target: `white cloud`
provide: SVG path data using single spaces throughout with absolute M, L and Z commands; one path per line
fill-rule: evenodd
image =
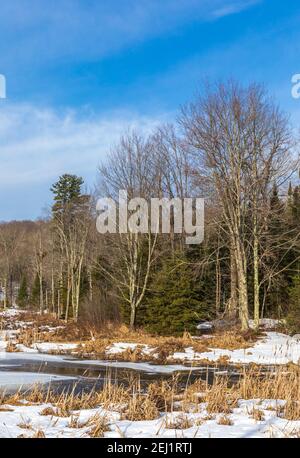
M 215 9 L 212 13 L 212 17 L 215 18 L 219 18 L 230 15 L 239 13 L 240 12 L 252 6 L 261 2 L 261 0 L 243 0 L 245 1 L 227 2 L 222 2 L 224 3 L 220 7 Z
M 59 175 L 66 172 L 77 173 L 87 177 L 95 176 L 99 162 L 109 150 L 112 144 L 116 142 L 121 134 L 129 128 L 137 128 L 149 133 L 164 116 L 152 117 L 145 117 L 136 115 L 132 113 L 112 113 L 106 116 L 72 111 L 64 112 L 58 112 L 51 109 L 45 109 L 37 108 L 31 105 L 8 105 L 0 107 L 0 148 L 1 152 L 0 173 L 0 189 L 11 188 L 22 185 L 30 186 L 56 179 Z

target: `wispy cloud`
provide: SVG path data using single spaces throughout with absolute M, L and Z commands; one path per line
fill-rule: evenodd
M 84 177 L 87 186 L 92 188 L 95 183 L 98 165 L 105 157 L 114 143 L 129 129 L 137 129 L 149 134 L 159 122 L 169 120 L 168 115 L 148 117 L 129 112 L 112 113 L 101 116 L 85 112 L 84 110 L 59 112 L 53 109 L 43 109 L 30 105 L 13 105 L 0 108 L 0 149 L 1 153 L 0 176 L 0 220 L 21 219 L 36 217 L 41 214 L 41 209 L 51 203 L 50 186 L 62 173 L 74 173 Z
M 98 68 L 99 84 L 107 84 L 101 82 L 101 72 L 106 72 L 105 58 L 157 37 L 165 36 L 172 41 L 172 33 L 177 34 L 185 25 L 200 22 L 219 21 L 222 17 L 234 14 L 253 5 L 257 0 L 144 0 L 88 0 L 61 0 L 57 3 L 46 0 L 12 0 L 1 5 L 0 55 L 1 59 L 0 73 L 8 74 L 8 97 L 19 97 L 24 101 L 33 96 L 30 102 L 23 104 L 9 103 L 9 99 L 0 105 L 0 219 L 31 217 L 38 214 L 43 205 L 50 200 L 49 185 L 62 173 L 67 172 L 81 174 L 91 185 L 95 178 L 97 165 L 120 135 L 129 127 L 137 127 L 148 132 L 165 116 L 157 115 L 142 116 L 138 113 L 126 112 L 95 114 L 81 108 L 71 111 L 60 111 L 54 106 L 77 102 L 72 105 L 80 107 L 75 95 L 82 81 L 81 74 L 94 60 L 102 66 Z M 155 86 L 175 92 L 176 84 L 173 80 L 179 77 L 185 87 L 191 75 L 200 71 L 187 64 L 188 69 L 183 77 L 177 63 L 173 75 L 159 75 L 160 83 L 155 80 L 156 76 L 150 75 L 149 85 L 142 81 L 143 89 L 139 88 L 140 81 L 135 79 L 124 84 L 124 91 L 129 90 L 129 97 L 124 97 L 125 102 L 116 101 L 115 106 L 139 106 L 138 99 L 152 100 L 161 97 L 162 90 L 155 91 Z M 68 101 L 61 101 L 59 95 L 52 98 L 48 95 L 53 85 L 59 85 L 61 93 L 69 89 L 66 82 L 75 79 Z M 93 105 L 93 90 L 87 103 L 102 111 L 101 102 Z M 36 100 L 45 105 L 53 103 L 54 108 L 39 108 L 32 101 Z M 89 95 L 88 74 L 84 89 Z M 162 111 L 155 104 L 149 109 L 158 112 Z M 61 70 L 57 80 L 54 75 Z M 181 64 L 186 68 L 186 61 Z M 26 88 L 31 92 L 28 96 Z
M 172 29 L 191 21 L 204 21 L 235 13 L 251 6 L 258 1 L 222 0 L 143 0 L 117 0 L 113 2 L 106 0 L 97 1 L 91 0 L 87 4 L 86 0 L 60 0 L 59 7 L 53 8 L 47 0 L 12 0 L 1 5 L 0 50 L 2 65 L 27 62 L 34 66 L 38 66 L 45 62 L 58 61 L 62 59 L 76 61 L 83 58 L 88 59 L 101 58 L 146 39 L 170 32 Z
M 11 106 L 0 110 L 0 146 L 1 150 L 0 189 L 22 184 L 28 186 L 34 183 L 40 183 L 55 178 L 60 174 L 69 171 L 87 176 L 94 175 L 99 162 L 110 149 L 111 145 L 118 140 L 119 136 L 129 128 L 137 128 L 149 133 L 157 124 L 160 118 L 139 116 L 132 113 L 116 113 L 101 117 L 85 113 L 84 118 L 81 113 L 72 111 L 61 113 L 48 109 L 39 109 L 29 105 Z
M 222 2 L 225 4 L 215 9 L 212 13 L 212 17 L 215 18 L 219 18 L 230 15 L 235 14 L 236 14 L 257 4 L 261 2 L 263 0 L 244 0 L 246 1 L 226 2 Z

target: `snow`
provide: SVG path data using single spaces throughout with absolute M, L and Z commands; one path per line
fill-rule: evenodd
M 244 349 L 231 350 L 219 348 L 211 348 L 205 352 L 195 352 L 192 347 L 187 347 L 181 352 L 176 352 L 172 355 L 170 355 L 170 359 L 180 360 L 188 362 L 206 360 L 215 362 L 221 357 L 227 357 L 229 362 L 233 364 L 237 363 L 248 364 L 252 363 L 259 364 L 286 364 L 290 362 L 298 364 L 300 360 L 300 345 L 299 336 L 296 335 L 292 337 L 281 333 L 269 331 L 251 347 Z M 66 343 L 44 342 L 35 344 L 31 347 L 27 347 L 21 344 L 17 344 L 18 354 L 18 359 L 26 358 L 25 354 L 35 355 L 35 359 L 44 360 L 56 360 L 73 362 L 67 355 L 48 355 L 48 353 L 56 352 L 61 353 L 66 352 L 73 356 L 76 356 L 77 343 Z M 88 360 L 75 360 L 79 364 L 104 365 L 118 367 L 136 368 L 139 370 L 145 370 L 149 372 L 172 372 L 175 370 L 186 370 L 186 367 L 175 365 L 170 367 L 158 365 L 152 365 L 148 363 L 128 363 L 86 359 Z M 116 355 L 116 360 L 118 354 L 130 349 L 134 350 L 137 346 L 141 347 L 144 354 L 151 354 L 155 361 L 155 349 L 145 344 L 141 344 L 124 342 L 117 342 L 108 347 L 106 353 L 109 355 Z M 0 359 L 5 357 L 5 351 L 7 343 L 5 339 L 12 339 L 15 331 L 0 331 Z M 11 353 L 7 353 L 8 357 L 10 357 Z
M 262 364 L 273 364 L 271 365 L 285 364 L 292 362 L 299 365 L 300 357 L 300 345 L 298 340 L 294 338 L 281 333 L 273 332 L 267 332 L 265 337 L 260 340 L 252 347 L 244 349 L 229 350 L 225 349 L 213 349 L 209 352 L 196 353 L 191 347 L 185 349 L 185 352 L 175 352 L 172 357 L 176 359 L 187 360 L 201 360 L 205 359 L 213 362 L 217 361 L 220 357 L 228 357 L 229 363 L 240 363 L 247 364 L 251 363 Z
M 149 373 L 158 373 L 165 374 L 172 373 L 178 371 L 184 371 L 197 370 L 202 369 L 198 366 L 190 366 L 178 364 L 174 365 L 170 364 L 166 365 L 156 365 L 144 362 L 126 362 L 122 361 L 92 360 L 76 360 L 76 363 L 87 364 L 91 365 L 118 368 L 131 369 Z
M 222 437 L 229 438 L 247 437 L 252 438 L 297 436 L 300 426 L 300 421 L 289 421 L 276 416 L 276 406 L 285 402 L 278 400 L 240 400 L 237 408 L 228 416 L 233 424 L 229 425 L 222 425 L 218 424 L 221 414 L 214 414 L 211 419 L 207 419 L 207 412 L 204 403 L 200 405 L 197 413 L 185 413 L 181 412 L 163 413 L 157 419 L 149 421 L 138 421 L 120 420 L 120 413 L 112 411 L 107 411 L 100 407 L 79 411 L 73 411 L 69 417 L 48 416 L 40 415 L 43 409 L 51 406 L 50 404 L 32 405 L 6 406 L 6 411 L 0 411 L 0 437 L 17 437 L 21 435 L 32 436 L 38 431 L 43 431 L 46 437 L 88 437 L 89 427 L 83 425 L 96 414 L 103 416 L 108 420 L 110 431 L 105 432 L 105 437 L 116 438 L 120 437 L 133 438 L 153 437 L 166 438 L 189 438 L 196 437 L 203 438 L 207 437 L 214 438 Z M 188 429 L 170 429 L 166 427 L 177 418 L 183 416 L 188 419 L 191 425 Z M 253 407 L 262 411 L 264 417 L 263 421 L 257 421 L 252 418 L 251 413 Z M 79 428 L 71 428 L 70 421 L 78 416 Z
M 233 425 L 218 424 L 223 414 L 208 416 L 205 403 L 197 404 L 197 411 L 187 413 L 178 411 L 170 413 L 162 413 L 154 420 L 135 421 L 123 420 L 117 411 L 108 411 L 101 407 L 71 412 L 69 417 L 45 416 L 39 413 L 46 407 L 52 407 L 48 404 L 36 405 L 23 404 L 16 406 L 0 406 L 0 437 L 33 436 L 38 430 L 43 431 L 46 437 L 88 437 L 90 427 L 84 426 L 85 422 L 96 414 L 102 415 L 108 419 L 110 431 L 105 433 L 105 437 L 125 437 L 134 438 L 149 437 L 176 438 L 203 437 L 236 437 L 283 437 L 299 435 L 300 421 L 289 421 L 276 415 L 278 405 L 284 405 L 284 400 L 253 400 L 240 400 L 237 407 L 227 416 Z M 24 363 L 49 363 L 49 372 L 51 372 L 50 363 L 60 363 L 66 368 L 70 366 L 87 366 L 130 369 L 155 374 L 169 374 L 179 371 L 199 370 L 201 360 L 215 362 L 221 357 L 227 356 L 229 363 L 247 364 L 251 363 L 262 364 L 285 364 L 289 362 L 300 363 L 300 345 L 299 336 L 292 337 L 274 331 L 268 332 L 251 347 L 246 349 L 229 350 L 220 348 L 204 352 L 195 352 L 191 346 L 180 352 L 176 352 L 170 358 L 192 364 L 193 360 L 197 365 L 190 367 L 183 364 L 175 364 L 157 365 L 146 362 L 131 362 L 104 360 L 75 359 L 77 343 L 48 342 L 36 343 L 30 348 L 17 343 L 18 352 L 14 353 L 6 352 L 7 341 L 15 338 L 19 330 L 0 331 L 0 391 L 7 391 L 38 384 L 45 384 L 56 381 L 74 380 L 74 377 L 62 376 L 33 372 L 20 372 Z M 107 348 L 107 353 L 118 358 L 118 354 L 130 349 L 134 350 L 137 346 L 142 347 L 142 352 L 155 356 L 155 348 L 142 344 L 123 342 L 116 342 Z M 171 429 L 167 426 L 181 416 L 186 417 L 191 425 L 186 429 Z M 277 320 L 263 320 L 261 326 L 269 330 L 278 327 Z M 254 407 L 262 411 L 264 417 L 262 421 L 255 420 L 250 413 Z M 17 315 L 21 312 L 12 308 L 0 313 L 8 317 Z M 71 419 L 78 416 L 79 428 L 71 428 Z M 53 352 L 71 352 L 72 356 L 48 353 Z
M 204 322 L 199 324 L 195 327 L 199 330 L 211 330 L 213 328 L 213 324 L 209 322 Z
M 8 352 L 2 351 L 4 352 L 0 352 L 0 365 L 3 361 L 5 363 L 16 360 L 16 361 L 33 362 L 60 362 L 62 361 L 69 362 L 73 360 L 69 360 L 66 356 L 38 353 L 37 351 L 31 352 L 28 351 L 24 352 Z
M 0 369 L 3 363 L 7 363 L 4 365 L 8 366 L 7 361 L 16 361 L 16 363 L 21 361 L 26 362 L 64 362 L 69 365 L 84 365 L 91 366 L 120 368 L 129 369 L 151 373 L 172 373 L 176 371 L 187 371 L 200 369 L 200 367 L 195 366 L 191 367 L 186 365 L 176 364 L 178 365 L 155 365 L 144 362 L 139 363 L 119 361 L 100 360 L 78 359 L 71 358 L 61 355 L 55 355 L 40 353 L 12 353 L 0 352 Z M 10 363 L 9 367 L 11 367 Z
M 133 343 L 129 343 L 119 342 L 115 342 L 117 343 L 113 343 L 106 351 L 107 354 L 116 354 L 121 353 L 129 349 L 131 350 L 135 350 L 138 345 L 139 344 Z M 142 345 L 143 349 L 148 346 L 146 346 L 146 345 Z
M 33 349 L 34 349 L 39 352 L 45 353 L 55 351 L 59 351 L 57 352 L 64 351 L 70 351 L 75 350 L 78 346 L 78 344 L 74 343 L 62 343 L 46 342 L 42 342 L 44 343 L 39 343 L 33 344 Z
M 73 377 L 61 376 L 54 375 L 50 374 L 36 373 L 28 372 L 0 371 L 0 388 L 1 390 L 9 388 L 10 389 L 15 389 L 21 387 L 28 387 L 33 385 L 37 383 L 42 384 L 46 384 L 55 381 L 70 380 L 74 379 Z
M 15 308 L 8 308 L 4 310 L 3 309 L 0 313 L 0 316 L 5 317 L 15 317 L 19 315 L 23 312 L 24 313 L 22 310 Z
M 213 325 L 208 321 L 203 322 L 205 323 L 200 323 L 195 327 L 200 331 L 204 331 L 208 330 L 213 329 Z
M 115 354 L 122 353 L 127 350 L 129 349 L 134 351 L 137 347 L 141 348 L 142 352 L 143 353 L 147 355 L 148 354 L 153 354 L 154 349 L 150 347 L 150 346 L 146 344 L 134 343 L 119 342 L 115 342 L 110 346 L 106 349 L 106 354 Z
M 248 364 L 253 363 L 258 364 L 271 365 L 286 364 L 290 362 L 298 364 L 300 360 L 300 347 L 299 336 L 295 336 L 291 337 L 281 333 L 269 331 L 251 347 L 244 349 L 231 350 L 219 348 L 212 348 L 205 352 L 195 352 L 192 347 L 188 347 L 182 352 L 176 352 L 168 358 L 171 360 L 173 359 L 187 361 L 196 361 L 207 360 L 215 363 L 220 357 L 227 357 L 229 362 L 233 364 L 237 363 Z M 152 354 L 155 360 L 155 349 L 145 345 L 122 342 L 117 342 L 108 348 L 107 354 L 116 354 L 121 353 L 128 349 L 134 350 L 138 345 L 142 347 L 142 352 L 146 354 Z M 262 324 L 268 328 L 276 327 L 279 321 L 266 319 Z
M 16 347 L 19 352 L 28 353 L 36 353 L 67 352 L 75 350 L 79 345 L 76 343 L 71 343 L 41 342 L 39 343 L 33 343 L 32 347 L 28 347 L 22 344 L 16 344 Z M 15 336 L 18 331 L 14 330 L 7 330 L 5 331 L 0 331 L 0 352 L 5 350 L 9 341 L 14 341 Z
M 229 362 L 233 364 L 238 363 L 248 364 L 252 363 L 259 364 L 270 365 L 286 364 L 290 362 L 298 364 L 300 360 L 300 347 L 299 334 L 292 337 L 285 334 L 269 331 L 251 347 L 244 349 L 229 350 L 220 348 L 211 348 L 206 352 L 195 352 L 192 347 L 185 348 L 184 352 L 176 352 L 168 358 L 172 360 L 194 361 L 207 360 L 215 363 L 221 357 L 227 357 Z M 122 342 L 117 342 L 108 348 L 106 353 L 116 355 L 130 349 L 134 350 L 138 345 L 142 348 L 142 352 L 146 354 L 151 354 L 155 360 L 155 349 L 145 345 Z M 278 326 L 278 320 L 264 319 L 261 324 L 269 329 Z
M 259 320 L 259 327 L 270 330 L 274 330 L 279 327 L 282 323 L 280 320 L 276 319 L 266 318 L 264 318 Z M 256 327 L 255 322 L 254 320 L 249 320 L 249 326 L 253 329 Z

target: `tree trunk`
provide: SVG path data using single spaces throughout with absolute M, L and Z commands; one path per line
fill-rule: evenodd
M 89 292 L 89 299 L 91 303 L 93 299 L 93 284 L 92 271 L 90 267 L 88 270 L 88 276 Z
M 53 268 L 52 266 L 51 275 L 51 297 L 52 313 L 55 314 L 55 292 L 54 275 Z
M 7 307 L 7 286 L 8 282 L 7 281 L 7 277 L 5 277 L 4 284 L 4 309 L 8 308 Z
M 244 331 L 249 329 L 249 323 L 248 300 L 247 277 L 247 266 L 245 253 L 244 248 L 238 245 L 237 248 L 236 258 L 237 270 L 238 285 L 239 303 L 239 316 L 242 328 Z
M 216 266 L 216 316 L 218 317 L 220 313 L 221 299 L 221 277 L 220 268 L 219 253 L 219 249 L 217 253 Z
M 68 320 L 69 314 L 70 298 L 71 288 L 70 271 L 69 267 L 68 266 L 67 279 L 67 290 L 66 305 L 65 318 L 65 322 L 69 321 Z
M 43 278 L 42 267 L 40 267 L 39 284 L 40 288 L 40 311 L 42 315 L 44 309 L 43 292 Z
M 131 307 L 130 322 L 130 329 L 134 330 L 136 325 L 136 308 L 135 303 L 131 303 Z
M 237 273 L 236 262 L 234 254 L 234 250 L 231 246 L 230 253 L 230 297 L 228 303 L 228 314 L 229 318 L 236 318 L 238 306 L 237 285 Z
M 259 327 L 260 313 L 259 292 L 259 262 L 258 255 L 259 257 L 258 250 L 258 241 L 257 236 L 255 231 L 254 236 L 253 256 L 254 270 L 254 317 L 255 327 L 257 328 Z

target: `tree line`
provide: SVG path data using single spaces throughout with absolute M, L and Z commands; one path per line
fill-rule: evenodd
M 52 187 L 53 200 L 48 217 L 43 220 L 4 223 L 0 225 L 0 273 L 3 307 L 11 306 L 15 298 L 19 306 L 48 311 L 66 320 L 90 320 L 101 325 L 109 321 L 128 323 L 131 327 L 142 326 L 152 332 L 171 334 L 194 330 L 199 320 L 221 318 L 240 323 L 243 330 L 248 330 L 250 317 L 258 325 L 261 317 L 286 318 L 295 332 L 300 324 L 300 201 L 298 140 L 287 118 L 262 86 L 255 84 L 244 87 L 234 81 L 205 86 L 192 102 L 181 108 L 176 123 L 161 125 L 148 135 L 135 131 L 127 132 L 111 150 L 99 168 L 96 192 L 86 193 L 82 177 L 69 174 L 62 175 Z M 96 199 L 101 196 L 118 200 L 119 190 L 127 190 L 128 198 L 173 198 L 205 197 L 205 238 L 201 245 L 186 245 L 185 234 L 176 232 L 174 212 L 170 211 L 170 233 L 133 233 L 99 234 L 96 230 Z

